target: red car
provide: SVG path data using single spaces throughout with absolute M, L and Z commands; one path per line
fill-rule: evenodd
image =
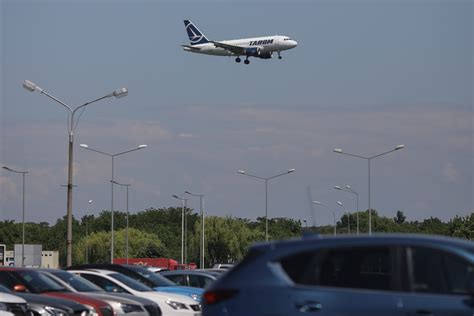
M 107 303 L 101 300 L 95 299 L 86 295 L 71 292 L 50 279 L 37 270 L 24 268 L 8 268 L 0 267 L 0 284 L 16 292 L 26 292 L 39 294 L 57 297 L 70 300 L 87 306 L 92 309 L 94 309 L 96 314 L 100 316 L 113 316 L 114 314 L 112 307 Z

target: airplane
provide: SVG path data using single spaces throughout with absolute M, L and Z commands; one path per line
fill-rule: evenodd
M 190 41 L 190 45 L 181 45 L 185 51 L 189 52 L 220 56 L 237 56 L 235 60 L 238 63 L 242 62 L 240 56 L 245 56 L 244 64 L 249 64 L 249 57 L 255 57 L 263 59 L 268 59 L 272 58 L 273 53 L 277 52 L 279 60 L 281 57 L 281 51 L 295 48 L 299 43 L 287 36 L 278 35 L 252 38 L 248 38 L 232 40 L 216 41 L 208 40 L 206 36 L 189 20 L 184 20 L 184 24 Z

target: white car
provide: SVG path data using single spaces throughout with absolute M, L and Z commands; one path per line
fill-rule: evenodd
M 154 316 L 159 315 L 159 308 L 156 303 L 149 300 L 128 294 L 117 294 L 105 292 L 104 290 L 86 279 L 68 271 L 48 269 L 40 271 L 46 275 L 69 291 L 82 293 L 104 301 L 111 305 L 114 311 L 114 315 L 119 316 Z
M 0 316 L 14 315 L 18 315 L 18 316 L 22 315 L 27 316 L 31 314 L 28 310 L 28 306 L 26 300 L 22 298 L 15 295 L 4 293 L 0 293 Z
M 108 292 L 121 293 L 126 293 L 146 298 L 153 301 L 159 305 L 163 316 L 201 316 L 201 305 L 196 303 L 194 300 L 184 295 L 155 291 L 149 287 L 125 275 L 112 271 L 95 269 L 91 270 L 69 270 L 67 271 L 78 275 L 90 281 L 98 286 Z

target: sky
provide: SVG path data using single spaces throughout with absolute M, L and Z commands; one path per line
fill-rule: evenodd
M 111 158 L 79 147 L 82 143 L 106 153 L 119 153 L 147 143 L 148 148 L 115 157 L 114 180 L 130 184 L 130 211 L 134 213 L 150 208 L 172 207 L 182 205 L 172 195 L 184 196 L 184 190 L 203 195 L 206 215 L 242 217 L 253 220 L 265 215 L 265 181 L 237 174 L 238 169 L 262 177 L 270 177 L 294 167 L 295 172 L 268 181 L 268 217 L 289 217 L 317 225 L 332 224 L 332 216 L 328 210 L 311 204 L 312 199 L 327 204 L 340 217 L 343 212 L 356 210 L 354 195 L 332 189 L 336 185 L 349 185 L 359 193 L 359 209 L 368 208 L 368 166 L 366 160 L 333 153 L 333 148 L 342 148 L 345 152 L 368 157 L 388 151 L 402 143 L 404 149 L 371 160 L 371 206 L 384 216 L 393 217 L 401 209 L 410 221 L 436 217 L 444 220 L 473 213 L 474 130 L 473 87 L 473 1 L 464 0 L 372 0 L 307 1 L 303 0 L 176 1 L 0 0 L 0 165 L 26 171 L 26 221 L 53 223 L 66 212 L 67 155 L 67 113 L 64 107 L 44 95 L 27 91 L 22 86 L 23 80 L 29 79 L 72 108 L 121 88 L 128 87 L 128 97 L 118 99 L 111 98 L 89 105 L 81 116 L 75 133 L 73 214 L 77 218 L 111 209 Z M 180 45 L 189 43 L 183 24 L 183 19 L 191 19 L 209 39 L 221 40 L 279 34 L 289 36 L 298 41 L 298 47 L 282 53 L 283 59 L 263 60 L 252 58 L 250 65 L 236 64 L 233 58 L 209 56 L 184 52 Z M 20 175 L 0 169 L 0 220 L 21 221 L 22 184 Z M 125 211 L 125 188 L 115 187 L 113 209 Z M 188 206 L 198 212 L 200 199 L 189 196 Z

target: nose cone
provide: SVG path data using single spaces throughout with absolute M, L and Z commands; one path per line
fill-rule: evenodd
M 297 41 L 293 40 L 289 40 L 291 41 L 288 41 L 288 46 L 289 44 L 290 48 L 294 48 L 298 45 Z

